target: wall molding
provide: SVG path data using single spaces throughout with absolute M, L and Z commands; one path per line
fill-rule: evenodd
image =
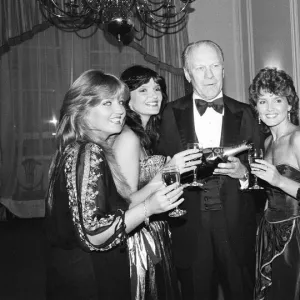
M 246 6 L 247 26 L 248 45 L 249 61 L 249 70 L 250 80 L 252 80 L 256 74 L 255 69 L 254 50 L 253 30 L 253 20 L 252 7 L 251 0 L 246 0 Z
M 236 90 L 236 94 L 241 101 L 247 102 L 245 86 L 245 78 L 244 74 L 245 71 L 243 57 L 243 47 L 242 26 L 242 22 L 241 1 L 245 0 L 234 0 L 232 5 L 233 21 L 233 35 L 235 39 L 234 47 L 233 47 L 235 59 L 235 80 L 236 84 L 235 86 Z
M 290 10 L 291 32 L 291 45 L 292 49 L 293 69 L 293 79 L 296 90 L 299 95 L 300 93 L 300 56 L 299 35 L 299 26 L 298 9 L 298 5 L 297 0 L 290 0 Z

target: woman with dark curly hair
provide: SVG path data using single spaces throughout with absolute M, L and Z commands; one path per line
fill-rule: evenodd
M 249 88 L 251 106 L 256 110 L 259 122 L 271 133 L 265 140 L 265 160 L 257 160 L 251 165 L 252 173 L 267 183 L 266 188 L 268 200 L 264 216 L 259 227 L 257 239 L 257 257 L 256 276 L 255 299 L 260 300 L 265 299 L 280 300 L 285 299 L 289 300 L 300 299 L 300 176 L 300 132 L 298 116 L 299 100 L 291 77 L 283 71 L 275 68 L 264 68 L 257 74 Z
M 167 101 L 166 83 L 163 77 L 151 69 L 137 65 L 127 69 L 122 73 L 121 78 L 127 85 L 132 93 L 132 99 L 126 103 L 127 111 L 126 109 L 127 114 L 126 123 L 136 134 L 140 139 L 142 147 L 151 153 L 153 145 L 157 140 L 159 136 L 158 132 L 159 124 L 160 126 L 161 113 Z M 147 83 L 155 86 L 158 99 L 161 94 L 161 101 L 156 100 L 155 104 L 148 104 L 149 108 L 148 113 L 145 109 L 139 98 L 134 96 L 138 93 L 137 89 Z M 146 89 L 142 87 L 140 94 L 146 93 Z
M 178 166 L 181 173 L 192 170 L 196 164 L 199 164 L 201 155 L 195 150 L 187 150 L 177 154 L 171 160 L 159 155 L 152 155 L 152 149 L 159 136 L 158 129 L 160 122 L 161 112 L 167 99 L 165 79 L 156 72 L 144 66 L 136 65 L 126 69 L 121 75 L 121 79 L 128 85 L 130 92 L 130 100 L 125 104 L 126 110 L 126 124 L 122 132 L 114 142 L 115 155 L 121 171 L 131 188 L 131 206 L 137 205 L 141 199 L 152 194 L 162 182 L 160 171 L 165 164 L 174 164 Z M 127 242 L 129 254 L 132 289 L 132 299 L 140 300 L 147 299 L 154 299 L 171 300 L 180 298 L 175 271 L 172 261 L 170 233 L 168 223 L 160 218 L 151 218 L 148 225 L 140 226 L 131 234 Z M 193 159 L 199 159 L 196 161 L 189 161 Z

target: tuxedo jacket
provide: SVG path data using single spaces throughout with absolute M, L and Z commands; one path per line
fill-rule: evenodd
M 221 180 L 220 193 L 220 199 L 223 205 L 223 211 L 226 219 L 227 229 L 229 240 L 238 260 L 242 264 L 250 257 L 254 258 L 255 248 L 255 240 L 256 224 L 254 195 L 250 192 L 242 192 L 240 189 L 240 183 L 238 179 L 234 179 L 228 176 L 220 176 Z M 163 112 L 162 121 L 160 129 L 160 138 L 155 149 L 155 153 L 173 157 L 172 156 L 179 152 L 187 149 L 187 142 L 197 142 L 194 124 L 192 93 L 173 102 L 168 103 Z M 199 245 L 199 250 L 197 244 L 197 232 L 199 232 L 199 219 L 204 212 L 200 210 L 200 197 L 201 189 L 186 189 L 183 196 L 185 200 L 181 206 L 188 211 L 184 217 L 174 218 L 170 221 L 172 232 L 172 237 L 175 263 L 177 267 L 186 268 L 192 265 L 193 263 L 201 253 L 201 247 L 205 247 L 205 245 Z M 246 140 L 251 141 L 257 145 L 261 145 L 261 135 L 255 118 L 249 105 L 235 100 L 224 95 L 224 113 L 222 126 L 220 146 L 231 146 L 242 142 Z M 243 163 L 247 164 L 247 153 L 243 153 L 237 156 Z M 209 134 L 209 128 L 202 129 Z

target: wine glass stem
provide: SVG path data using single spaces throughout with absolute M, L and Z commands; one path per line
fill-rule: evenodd
M 194 169 L 193 172 L 193 181 L 196 182 L 197 180 L 197 176 L 196 169 Z

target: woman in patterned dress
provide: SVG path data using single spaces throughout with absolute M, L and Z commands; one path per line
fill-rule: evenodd
M 124 103 L 129 95 L 128 89 L 125 84 L 115 77 L 97 70 L 87 70 L 73 84 L 65 96 L 60 113 L 60 120 L 56 134 L 57 150 L 50 168 L 50 180 L 46 203 L 46 233 L 50 242 L 47 273 L 47 299 L 73 299 L 95 299 L 108 300 L 131 299 L 128 253 L 126 248 L 127 240 L 127 234 L 143 223 L 146 218 L 154 214 L 165 212 L 174 208 L 184 200 L 178 200 L 182 193 L 182 189 L 174 185 L 167 187 L 160 186 L 160 190 L 147 198 L 141 199 L 140 203 L 130 208 L 126 196 L 131 194 L 130 188 L 117 168 L 110 144 L 114 138 L 123 128 L 125 117 Z
M 160 155 L 152 155 L 152 149 L 159 136 L 158 129 L 162 109 L 167 99 L 165 79 L 153 70 L 143 66 L 136 65 L 126 69 L 121 75 L 121 79 L 128 85 L 130 92 L 130 99 L 126 104 L 127 111 L 126 124 L 122 132 L 115 141 L 113 146 L 118 164 L 132 191 L 130 207 L 137 205 L 143 197 L 148 196 L 159 188 L 161 181 L 161 175 L 160 171 L 165 164 L 176 165 L 180 168 L 181 173 L 191 171 L 195 165 L 200 163 L 201 154 L 196 150 L 187 150 L 175 155 L 171 161 Z M 172 262 L 170 230 L 164 216 L 151 217 L 149 226 L 142 224 L 133 231 L 127 241 L 129 253 L 132 290 L 132 300 L 158 299 L 167 300 L 180 299 L 180 296 L 175 269 Z
M 291 77 L 283 71 L 275 68 L 263 68 L 255 77 L 249 89 L 251 104 L 257 112 L 261 125 L 271 133 L 265 140 L 265 160 L 256 160 L 256 163 L 251 164 L 252 173 L 266 182 L 266 191 L 268 198 L 267 207 L 258 230 L 257 241 L 257 254 L 255 300 L 293 300 L 300 299 L 300 180 L 300 132 L 298 116 L 299 100 Z

